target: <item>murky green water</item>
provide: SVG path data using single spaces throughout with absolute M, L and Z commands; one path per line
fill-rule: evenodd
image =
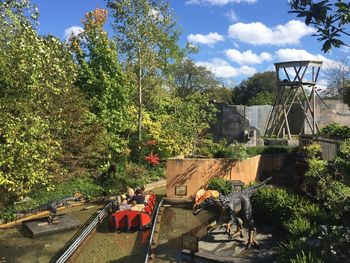
M 72 262 L 82 263 L 97 262 L 111 262 L 115 263 L 140 262 L 144 262 L 146 249 L 148 244 L 150 230 L 141 232 L 137 231 L 118 233 L 111 233 L 108 227 L 108 220 L 107 219 L 97 227 L 96 232 L 92 234 L 79 250 L 77 255 L 74 256 Z M 20 226 L 12 229 L 0 230 L 0 263 L 19 262 L 49 262 L 74 235 L 77 230 L 73 230 L 41 237 L 33 238 L 27 236 Z M 156 262 L 179 262 L 182 245 L 182 234 L 191 233 L 199 237 L 203 235 L 203 226 L 213 215 L 204 211 L 197 216 L 193 216 L 190 206 L 168 206 L 164 211 L 161 226 L 158 245 L 156 253 Z M 88 210 L 83 210 L 84 207 L 91 206 L 90 204 L 84 206 L 68 208 L 59 213 L 66 213 L 77 218 L 84 223 L 103 206 L 94 205 L 94 207 Z M 159 200 L 165 195 L 165 187 L 153 189 Z
M 78 256 L 74 258 L 74 262 L 80 263 L 93 262 L 104 262 L 133 263 L 144 262 L 146 250 L 148 243 L 150 232 L 150 230 L 141 232 L 137 231 L 113 233 L 108 229 L 108 221 L 107 219 L 100 225 L 99 225 L 96 231 L 87 242 L 83 245 L 83 249 L 80 251 Z M 164 196 L 166 191 L 165 187 L 161 187 L 153 190 L 159 200 Z
M 175 262 L 182 262 L 181 258 L 182 242 L 182 234 L 188 234 L 200 238 L 206 235 L 205 224 L 213 217 L 213 213 L 206 211 L 202 211 L 199 215 L 193 216 L 191 206 L 182 206 L 176 205 L 176 206 L 165 207 L 161 221 L 160 232 L 156 250 L 156 263 Z
M 29 237 L 27 232 L 20 226 L 10 229 L 0 229 L 0 263 L 22 263 L 24 262 L 37 263 L 49 262 L 74 235 L 76 233 L 77 229 L 35 238 Z M 103 206 L 94 204 L 87 204 L 83 206 L 70 207 L 60 211 L 58 214 L 66 213 L 80 220 L 83 224 Z M 88 211 L 83 209 L 89 207 Z

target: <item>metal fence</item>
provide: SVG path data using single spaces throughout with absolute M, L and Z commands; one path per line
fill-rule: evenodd
M 55 257 L 51 262 L 59 263 L 63 263 L 69 260 L 69 259 L 83 242 L 85 239 L 95 228 L 108 214 L 109 211 L 111 207 L 116 205 L 118 201 L 112 201 L 103 208 L 92 220 L 88 222 L 86 226 L 79 231 L 76 235 L 62 250 L 57 257 L 57 260 Z
M 146 255 L 144 263 L 145 261 L 145 263 L 149 262 L 149 258 L 151 253 L 152 243 L 154 243 L 154 234 L 155 232 L 158 219 L 159 212 L 161 207 L 162 207 L 164 199 L 162 199 L 160 203 L 159 203 L 156 211 L 155 216 L 153 220 L 153 225 L 151 235 L 149 241 Z
M 299 138 L 299 145 L 302 146 L 306 146 L 314 142 L 318 143 L 321 145 L 322 157 L 324 160 L 331 160 L 335 158 L 339 152 L 340 145 L 342 141 L 342 140 L 328 138 L 320 136 L 304 135 L 300 135 Z

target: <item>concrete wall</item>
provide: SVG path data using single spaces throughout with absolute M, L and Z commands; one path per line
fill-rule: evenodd
M 329 107 L 326 106 L 318 100 L 317 99 L 316 108 L 316 121 L 319 127 L 320 128 L 321 128 L 331 123 L 337 123 L 350 126 L 350 112 L 349 107 L 346 103 L 345 105 L 341 100 L 324 100 L 324 101 L 328 106 Z M 305 120 L 305 134 L 311 134 L 311 130 Z M 337 113 L 345 114 L 346 116 L 338 114 Z
M 243 131 L 246 130 L 250 132 L 254 130 L 257 132 L 257 136 L 263 135 L 265 131 L 265 128 L 268 116 L 272 106 L 268 105 L 255 106 L 229 105 L 225 103 L 217 103 L 216 106 L 218 110 L 217 115 L 217 121 L 211 128 L 214 135 L 214 139 L 218 141 L 222 139 L 226 139 L 229 142 L 237 141 L 240 142 L 243 140 Z
M 224 178 L 228 180 L 239 180 L 247 184 L 256 181 L 262 172 L 279 171 L 283 165 L 286 155 L 259 155 L 240 162 L 222 159 L 167 159 L 167 167 L 166 171 L 167 177 L 167 198 L 193 198 L 195 194 L 199 189 L 207 186 L 208 182 L 211 178 L 218 177 Z M 176 196 L 176 186 L 187 186 L 187 194 L 183 196 Z
M 230 143 L 235 141 L 242 142 L 243 140 L 243 131 L 245 130 L 249 131 L 255 130 L 258 137 L 264 135 L 267 122 L 272 106 L 268 105 L 249 106 L 237 105 L 229 105 L 225 103 L 217 103 L 216 106 L 218 110 L 216 123 L 211 128 L 214 135 L 214 139 L 218 141 L 225 138 Z M 325 102 L 329 107 L 326 106 L 317 99 L 316 108 L 316 121 L 321 129 L 328 124 L 336 122 L 345 125 L 350 125 L 350 111 L 348 106 L 339 100 L 325 100 Z M 303 129 L 303 125 L 305 122 L 305 134 L 311 134 L 311 131 L 304 117 L 303 111 L 299 104 L 294 104 L 288 115 L 290 129 L 292 134 L 299 134 Z M 337 112 L 344 114 L 346 116 L 335 113 Z

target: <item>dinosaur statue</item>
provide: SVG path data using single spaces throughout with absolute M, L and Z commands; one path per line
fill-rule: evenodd
M 77 202 L 82 200 L 82 196 L 78 191 L 74 196 L 70 197 L 66 197 L 49 201 L 48 203 L 41 205 L 29 210 L 24 210 L 16 211 L 16 213 L 21 214 L 28 214 L 37 213 L 41 211 L 49 211 L 50 215 L 48 219 L 48 223 L 50 224 L 54 223 L 54 219 L 57 213 L 57 208 L 60 207 L 69 205 L 69 201 L 73 201 Z
M 256 185 L 237 192 L 233 192 L 227 195 L 221 195 L 218 191 L 212 190 L 208 190 L 201 196 L 196 200 L 193 209 L 193 214 L 196 215 L 206 208 L 212 206 L 214 206 L 222 211 L 226 211 L 229 215 L 231 220 L 227 223 L 220 226 L 226 228 L 226 232 L 230 238 L 238 236 L 243 237 L 244 235 L 242 230 L 243 228 L 243 222 L 247 225 L 249 233 L 248 240 L 246 244 L 246 250 L 252 245 L 258 246 L 259 245 L 254 236 L 255 228 L 254 221 L 252 217 L 252 208 L 250 200 L 251 195 L 258 189 L 266 184 L 272 177 L 270 177 L 261 183 Z M 211 223 L 207 228 L 209 234 L 215 227 L 215 223 Z M 237 229 L 233 234 L 231 228 L 233 222 L 235 222 L 237 226 Z M 239 214 L 242 217 L 238 217 Z

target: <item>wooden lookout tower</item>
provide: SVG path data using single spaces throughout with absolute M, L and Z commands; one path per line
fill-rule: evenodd
M 317 79 L 322 65 L 322 61 L 309 61 L 295 61 L 276 63 L 275 64 L 278 82 L 276 97 L 274 104 L 269 116 L 266 128 L 265 136 L 270 137 L 284 137 L 285 133 L 291 140 L 290 123 L 288 119 L 288 115 L 294 103 L 298 103 L 303 111 L 304 118 L 299 120 L 304 123 L 301 126 L 302 128 L 299 134 L 303 134 L 305 130 L 303 125 L 308 125 L 313 135 L 316 134 L 318 130 L 318 126 L 316 122 L 315 110 L 316 96 L 318 96 L 316 88 Z

